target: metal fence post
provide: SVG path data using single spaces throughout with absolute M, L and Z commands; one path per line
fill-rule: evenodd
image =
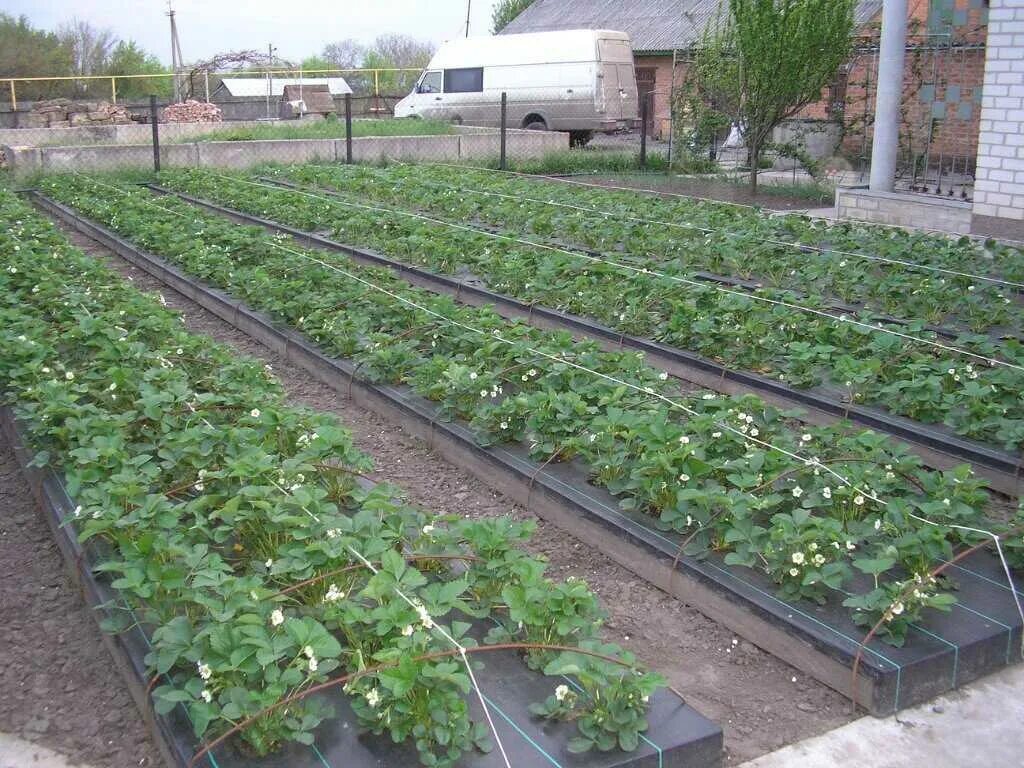
M 157 172 L 161 171 L 160 164 L 159 131 L 158 116 L 157 99 L 156 95 L 150 95 L 150 117 L 152 129 L 152 139 L 153 155 L 154 171 Z
M 500 147 L 499 166 L 501 170 L 506 170 L 507 166 L 506 147 L 507 125 L 507 93 L 503 91 L 501 94 L 500 109 Z
M 643 169 L 646 165 L 647 143 L 647 137 L 649 110 L 649 98 L 650 94 L 646 94 L 641 102 L 641 126 L 640 145 L 639 166 Z
M 346 149 L 346 164 L 352 164 L 353 160 L 352 125 L 352 107 L 351 105 L 352 97 L 351 93 L 347 93 L 344 98 L 345 102 Z

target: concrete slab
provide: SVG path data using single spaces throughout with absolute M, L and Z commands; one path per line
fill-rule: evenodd
M 86 764 L 73 761 L 69 758 L 59 753 L 9 734 L 0 732 L 0 768 L 69 768 L 73 765 L 77 768 L 91 768 Z
M 959 766 L 989 766 L 1003 768 L 1024 768 L 1024 667 L 1018 665 L 987 677 L 927 704 L 906 710 L 895 716 L 884 718 L 864 717 L 825 734 L 789 746 L 742 764 L 739 768 L 833 768 L 837 767 L 908 768 Z
M 229 168 L 241 170 L 265 163 L 277 163 L 286 164 L 336 160 L 336 139 L 277 139 L 273 140 L 196 142 L 199 167 Z

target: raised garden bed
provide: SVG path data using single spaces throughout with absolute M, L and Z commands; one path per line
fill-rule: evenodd
M 344 360 L 329 359 L 295 330 L 283 328 L 220 291 L 204 285 L 110 231 L 39 195 L 35 198 L 46 209 L 336 388 L 430 441 L 437 450 L 542 515 L 548 517 L 655 584 L 680 597 L 757 644 L 839 690 L 854 693 L 850 669 L 863 635 L 834 598 L 821 607 L 787 603 L 774 595 L 774 584 L 751 570 L 726 566 L 714 554 L 702 560 L 684 556 L 674 563 L 681 537 L 653 529 L 649 516 L 621 511 L 616 499 L 587 482 L 585 472 L 573 464 L 542 467 L 527 457 L 525 448 L 506 445 L 483 449 L 464 425 L 441 420 L 435 406 L 404 387 L 374 385 L 358 375 L 356 366 Z M 924 700 L 1020 659 L 1021 626 L 1009 588 L 1000 579 L 1001 570 L 993 557 L 980 552 L 953 569 L 962 597 L 949 615 L 932 613 L 913 626 L 905 647 L 895 648 L 873 641 L 863 655 L 856 683 L 856 700 L 876 714 L 885 714 Z
M 149 188 L 160 194 L 168 194 L 241 223 L 261 226 L 269 230 L 290 235 L 296 242 L 345 254 L 359 263 L 390 268 L 411 284 L 452 296 L 469 305 L 490 306 L 505 317 L 525 319 L 537 327 L 570 332 L 596 340 L 608 349 L 630 348 L 644 353 L 650 363 L 688 381 L 729 394 L 754 392 L 767 401 L 782 407 L 806 408 L 803 418 L 811 424 L 829 424 L 844 420 L 891 435 L 903 443 L 936 468 L 949 469 L 967 461 L 994 489 L 1018 497 L 1024 489 L 1024 460 L 1020 456 L 955 434 L 944 426 L 919 423 L 875 407 L 845 403 L 839 393 L 825 388 L 797 389 L 775 379 L 723 365 L 709 358 L 641 337 L 625 334 L 590 319 L 535 304 L 529 304 L 482 287 L 479 282 L 441 274 L 396 260 L 372 251 L 337 242 L 329 238 L 150 183 Z
M 497 733 L 517 763 L 533 764 L 541 753 L 553 764 L 600 766 L 718 764 L 722 734 L 617 646 L 595 640 L 602 613 L 585 583 L 545 578 L 544 564 L 515 548 L 532 527 L 509 519 L 471 520 L 443 517 L 403 504 L 396 489 L 360 480 L 369 463 L 333 416 L 290 407 L 267 369 L 181 327 L 179 318 L 67 244 L 57 229 L 9 194 L 0 198 L 6 261 L 2 276 L 3 397 L 25 422 L 1 418 L 61 547 L 103 627 L 171 766 L 198 761 L 197 741 L 213 752 L 211 765 L 347 764 L 355 753 L 367 764 L 492 765 Z M 341 721 L 320 706 L 324 698 L 338 705 Z M 517 697 L 536 694 L 546 703 L 529 706 Z M 454 657 L 476 660 L 477 677 Z M 492 733 L 476 714 L 499 720 Z M 356 735 L 365 728 L 381 738 Z
M 690 267 L 665 266 L 661 274 L 657 256 L 623 257 L 600 261 L 562 249 L 552 249 L 516 238 L 498 237 L 463 223 L 449 223 L 406 210 L 366 209 L 361 197 L 346 202 L 323 194 L 274 189 L 270 184 L 208 174 L 167 174 L 170 187 L 299 228 L 329 231 L 334 240 L 386 253 L 389 257 L 436 272 L 473 275 L 477 282 L 529 306 L 548 306 L 601 324 L 615 334 L 651 340 L 730 369 L 754 374 L 829 403 L 831 412 L 861 409 L 872 415 L 882 412 L 1003 454 L 1001 489 L 1013 493 L 1020 470 L 1019 437 L 1024 412 L 1013 394 L 1022 386 L 1020 342 L 975 335 L 930 340 L 921 320 L 904 331 L 883 332 L 887 315 L 863 312 L 836 318 L 826 297 L 816 296 L 809 307 L 798 306 L 800 299 L 790 290 L 761 290 L 755 299 L 746 289 L 728 288 L 692 278 Z M 998 300 L 1001 314 L 1013 317 L 1012 309 Z
M 486 665 L 477 674 L 512 766 L 543 765 L 588 768 L 710 768 L 720 765 L 722 730 L 669 692 L 661 691 L 653 695 L 648 716 L 650 727 L 636 752 L 570 754 L 565 747 L 574 730 L 570 723 L 540 723 L 528 710 L 529 703 L 543 700 L 550 692 L 551 680 L 527 669 L 512 651 L 489 654 Z M 261 759 L 240 752 L 232 746 L 219 747 L 201 762 L 214 768 L 305 768 L 416 765 L 416 751 L 407 745 L 396 745 L 389 739 L 360 733 L 346 697 L 337 689 L 317 695 L 334 706 L 337 716 L 317 729 L 315 742 L 308 747 L 295 743 L 282 752 Z M 110 606 L 120 603 L 120 595 L 95 569 L 102 557 L 94 546 L 82 546 L 67 521 L 76 505 L 53 470 L 31 466 L 33 454 L 9 407 L 1 407 L 0 426 L 9 442 L 63 555 L 69 573 L 80 588 L 86 603 L 95 610 L 97 619 L 111 616 Z M 168 766 L 188 768 L 198 747 L 184 708 L 180 706 L 165 715 L 155 715 L 149 699 L 147 666 L 143 660 L 151 646 L 146 632 L 138 625 L 122 633 L 103 636 L 110 652 Z M 467 756 L 457 765 L 482 768 L 505 765 L 498 752 Z M 478 704 L 470 707 L 474 720 L 484 718 Z

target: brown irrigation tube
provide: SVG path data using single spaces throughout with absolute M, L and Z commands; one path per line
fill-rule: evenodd
M 201 748 L 189 762 L 189 768 L 195 765 L 198 760 L 231 736 L 243 730 L 261 717 L 283 706 L 300 700 L 312 694 L 339 685 L 343 685 L 351 680 L 397 666 L 397 662 L 374 666 L 332 679 L 291 695 L 280 700 L 238 723 L 226 732 Z M 412 661 L 426 661 L 472 653 L 508 650 L 545 650 L 569 652 L 592 657 L 630 669 L 636 666 L 614 657 L 577 647 L 536 643 L 504 643 L 492 645 L 452 649 L 444 651 L 438 651 L 414 657 Z
M 850 697 L 855 711 L 858 704 L 857 699 L 857 675 L 860 662 L 867 645 L 890 616 L 891 604 L 889 609 L 887 609 L 862 640 L 854 657 L 851 672 L 851 682 Z M 991 541 L 984 541 L 972 546 L 934 568 L 929 575 L 935 578 L 949 567 L 964 559 L 973 553 L 989 545 Z M 904 599 L 916 587 L 913 582 L 902 589 L 894 603 Z M 1024 526 L 1020 526 L 1000 535 L 1006 537 L 1017 536 L 1024 532 Z M 1011 590 L 1016 589 L 1012 581 L 1009 585 Z

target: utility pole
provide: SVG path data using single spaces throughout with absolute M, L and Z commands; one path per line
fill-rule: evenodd
M 872 147 L 869 187 L 872 191 L 893 192 L 899 145 L 900 108 L 903 82 L 907 27 L 907 0 L 884 0 L 880 46 L 874 131 Z
M 465 37 L 469 37 L 470 21 L 471 0 L 467 0 L 467 9 L 465 27 Z
M 170 23 L 171 46 L 174 93 L 174 97 L 175 101 L 182 101 L 184 96 L 183 91 L 183 86 L 181 78 L 181 71 L 184 65 L 180 47 L 180 42 L 176 25 L 175 12 L 172 6 L 172 0 L 167 0 L 168 11 L 166 15 L 169 17 Z

